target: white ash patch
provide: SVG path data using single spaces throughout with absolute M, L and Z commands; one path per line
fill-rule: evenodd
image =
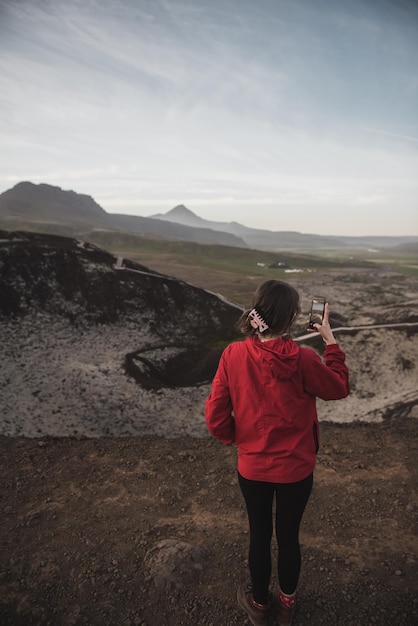
M 11 436 L 41 437 L 46 436 L 80 436 L 93 437 L 155 434 L 169 438 L 183 436 L 208 437 L 204 417 L 204 404 L 211 385 L 204 384 L 193 387 L 167 388 L 156 391 L 144 390 L 124 373 L 124 360 L 126 353 L 149 348 L 158 342 L 148 328 L 132 322 L 76 328 L 63 319 L 39 313 L 13 321 L 3 319 L 0 324 L 0 340 L 2 347 L 2 358 L 0 362 L 0 383 L 2 391 L 0 403 L 0 434 Z M 416 355 L 418 351 L 418 335 L 406 331 L 385 329 L 360 331 L 352 335 L 342 335 L 339 339 L 346 354 L 353 388 L 349 398 L 333 402 L 318 401 L 319 420 L 336 422 L 381 421 L 389 405 L 408 404 L 410 417 L 415 415 L 417 402 L 416 385 Z
M 408 330 L 372 329 L 359 332 L 351 336 L 345 334 L 337 338 L 346 355 L 346 362 L 349 369 L 352 392 L 347 398 L 334 402 L 326 402 L 318 400 L 318 414 L 322 420 L 337 422 L 365 421 L 370 422 L 381 421 L 388 407 L 395 404 L 411 403 L 411 417 L 414 413 L 414 403 L 418 405 L 417 374 L 418 334 L 408 335 Z
M 185 435 L 205 436 L 206 430 L 203 413 L 204 401 L 208 391 L 208 386 L 150 391 L 146 391 L 126 376 L 123 368 L 125 353 L 147 347 L 152 343 L 153 337 L 133 325 L 93 326 L 87 330 L 74 327 L 64 320 L 52 320 L 43 315 L 0 323 L 0 338 L 3 348 L 3 357 L 0 364 L 0 383 L 3 390 L 0 406 L 0 433 L 9 436 L 23 435 L 28 437 L 81 435 L 89 437 L 155 434 L 170 437 Z

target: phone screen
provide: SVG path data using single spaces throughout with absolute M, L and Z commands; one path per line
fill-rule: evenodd
M 323 319 L 324 314 L 325 300 L 321 299 L 313 299 L 312 302 L 309 323 L 309 328 L 313 328 L 315 323 L 321 324 Z

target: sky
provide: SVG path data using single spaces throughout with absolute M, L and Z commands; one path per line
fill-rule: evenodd
M 0 0 L 0 193 L 23 181 L 46 183 L 92 196 L 107 212 L 147 216 L 167 212 L 180 203 L 204 219 L 237 222 L 256 228 L 340 235 L 418 235 L 418 0 Z

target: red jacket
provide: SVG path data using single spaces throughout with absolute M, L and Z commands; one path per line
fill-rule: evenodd
M 209 432 L 224 444 L 236 443 L 238 450 L 238 471 L 244 478 L 270 482 L 290 483 L 305 479 L 314 469 L 319 442 L 319 431 L 316 407 L 316 397 L 326 400 L 336 400 L 346 397 L 349 393 L 348 369 L 345 364 L 345 354 L 337 344 L 326 346 L 324 352 L 325 364 L 314 350 L 298 346 L 293 340 L 280 338 L 263 343 L 255 335 L 244 340 L 231 344 L 223 351 L 205 408 L 206 421 Z

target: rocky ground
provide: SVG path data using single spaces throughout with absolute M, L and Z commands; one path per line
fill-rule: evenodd
M 76 250 L 77 290 L 68 294 L 72 266 L 56 274 L 48 249 L 42 254 L 43 271 L 36 273 L 36 257 L 28 264 L 21 258 L 21 275 L 10 261 L 5 292 L 25 304 L 24 312 L 5 308 L 0 319 L 0 491 L 2 518 L 0 537 L 0 624 L 6 626 L 97 626 L 234 626 L 249 623 L 235 599 L 237 586 L 247 575 L 247 524 L 242 499 L 237 485 L 235 448 L 222 446 L 208 436 L 203 417 L 204 401 L 210 389 L 209 382 L 177 387 L 168 384 L 145 390 L 126 369 L 126 355 L 154 354 L 146 372 L 172 359 L 173 334 L 183 347 L 207 317 L 221 328 L 226 324 L 216 315 L 206 315 L 209 305 L 224 315 L 231 315 L 206 295 L 158 277 L 132 278 L 131 273 L 116 279 L 111 260 L 100 257 L 98 267 L 91 261 L 78 265 Z M 291 278 L 301 294 L 304 313 L 313 294 L 325 293 L 330 303 L 334 326 L 370 326 L 366 329 L 339 332 L 338 338 L 347 355 L 353 393 L 341 402 L 318 402 L 322 437 L 314 490 L 302 527 L 303 565 L 295 626 L 415 626 L 418 622 L 418 455 L 416 361 L 417 348 L 417 278 L 378 268 L 373 271 L 342 272 Z M 89 283 L 109 286 L 97 302 Z M 410 323 L 416 325 L 381 329 L 372 325 Z M 313 339 L 308 344 L 321 352 L 321 343 Z M 303 333 L 303 318 L 295 328 L 296 335 Z M 199 284 L 204 288 L 218 292 L 215 284 Z
M 0 405 L 0 435 L 36 437 L 51 436 L 99 436 L 156 435 L 168 437 L 191 436 L 201 437 L 207 435 L 203 416 L 205 399 L 210 390 L 210 383 L 184 387 L 168 387 L 155 390 L 144 390 L 125 370 L 125 355 L 135 350 L 149 349 L 154 339 L 148 332 L 142 333 L 135 324 L 98 325 L 80 328 L 44 313 L 19 319 L 3 320 L 0 324 L 0 344 L 3 350 L 0 365 L 0 384 L 2 391 Z M 342 401 L 330 403 L 317 401 L 322 420 L 338 422 L 377 421 L 390 414 L 418 417 L 418 392 L 416 382 L 416 355 L 418 351 L 418 326 L 393 329 L 368 329 L 340 335 L 340 342 L 346 354 L 351 376 L 352 395 Z M 321 340 L 317 350 L 323 350 Z
M 0 623 L 9 626 L 32 625 L 176 626 L 185 625 L 237 626 L 249 623 L 235 599 L 237 584 L 247 576 L 247 524 L 241 496 L 237 484 L 235 450 L 207 438 L 166 438 L 146 436 L 118 438 L 0 438 L 2 520 L 0 566 Z M 322 440 L 313 493 L 302 526 L 303 564 L 295 625 L 358 626 L 412 626 L 418 623 L 418 541 L 417 537 L 418 425 L 417 419 L 389 420 L 376 424 L 322 424 Z

